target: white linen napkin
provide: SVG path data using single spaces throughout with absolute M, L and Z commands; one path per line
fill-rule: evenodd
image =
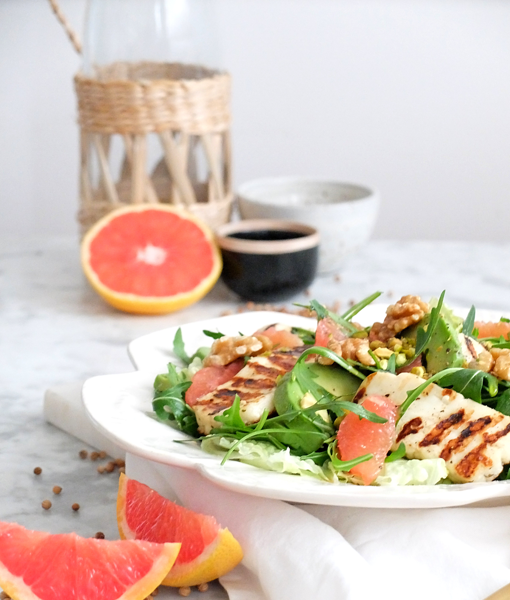
M 228 527 L 243 547 L 244 558 L 240 566 L 220 580 L 231 600 L 431 600 L 482 600 L 510 582 L 510 506 L 433 509 L 371 509 L 295 504 L 249 496 L 223 489 L 202 477 L 198 472 L 156 463 L 128 453 L 126 457 L 126 475 L 150 486 L 164 496 L 202 513 L 213 515 L 223 527 Z M 81 401 L 81 384 L 73 384 L 46 392 L 44 411 L 47 420 L 93 446 L 110 450 L 117 456 L 120 450 L 91 426 Z
M 400 510 L 301 505 L 249 496 L 222 489 L 196 472 L 151 462 L 128 453 L 126 469 L 127 475 L 148 485 L 166 497 L 176 499 L 193 510 L 212 515 L 240 541 L 244 551 L 242 566 L 220 580 L 232 600 L 366 600 L 391 598 L 395 600 L 481 600 L 510 582 L 510 507 Z

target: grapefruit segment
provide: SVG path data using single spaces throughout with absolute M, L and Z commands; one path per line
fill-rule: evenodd
M 215 243 L 213 234 L 206 225 L 194 216 L 178 208 L 162 205 L 138 205 L 119 209 L 111 212 L 97 222 L 85 235 L 81 248 L 81 260 L 84 272 L 91 286 L 111 305 L 123 311 L 144 314 L 162 314 L 174 311 L 198 301 L 211 289 L 218 279 L 222 268 L 221 255 Z
M 229 381 L 243 368 L 244 364 L 243 357 L 223 366 L 212 366 L 204 367 L 195 373 L 192 380 L 192 384 L 185 393 L 185 401 L 190 406 L 194 406 L 201 397 L 217 389 L 220 385 Z
M 98 596 L 103 600 L 142 600 L 158 587 L 174 563 L 180 548 L 180 544 L 158 544 L 140 541 L 111 541 L 80 537 L 73 533 L 52 535 L 48 533 L 28 530 L 17 524 L 0 522 L 0 586 L 14 600 L 97 600 Z
M 232 569 L 241 561 L 243 554 L 239 544 L 227 529 L 222 529 L 213 517 L 199 514 L 178 505 L 166 499 L 147 486 L 122 474 L 119 480 L 119 487 L 117 503 L 117 520 L 121 539 L 140 539 L 159 542 L 177 540 L 182 544 L 181 552 L 172 568 L 162 583 L 167 586 L 178 587 L 198 585 L 220 577 Z
M 344 461 L 351 460 L 367 454 L 374 454 L 372 458 L 353 467 L 349 472 L 359 477 L 366 486 L 372 483 L 377 477 L 382 468 L 386 456 L 394 440 L 397 411 L 396 405 L 387 397 L 374 395 L 366 398 L 362 403 L 362 407 L 388 420 L 384 423 L 375 423 L 361 418 L 353 412 L 348 413 L 340 423 L 337 434 L 337 445 L 340 458 Z
M 332 341 L 340 342 L 344 340 L 348 337 L 330 317 L 325 317 L 318 322 L 316 334 L 315 346 L 328 347 L 329 342 Z
M 510 323 L 502 321 L 496 322 L 486 322 L 476 321 L 473 328 L 478 330 L 478 339 L 493 337 L 499 338 L 501 336 L 506 339 L 509 339 L 510 329 Z

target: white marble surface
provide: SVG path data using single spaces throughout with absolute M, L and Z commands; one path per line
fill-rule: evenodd
M 88 286 L 81 272 L 77 240 L 72 238 L 52 239 L 17 239 L 0 239 L 0 392 L 2 415 L 0 422 L 0 520 L 17 522 L 29 528 L 59 532 L 74 531 L 86 537 L 102 530 L 110 540 L 118 537 L 115 514 L 117 479 L 115 475 L 98 475 L 96 464 L 77 456 L 84 443 L 44 422 L 42 410 L 44 392 L 47 388 L 101 374 L 132 371 L 126 349 L 127 343 L 135 337 L 172 325 L 221 315 L 225 311 L 244 307 L 219 284 L 203 301 L 178 313 L 160 317 L 141 317 L 119 313 L 105 304 Z M 327 304 L 340 301 L 343 306 L 378 289 L 385 293 L 381 300 L 387 302 L 406 293 L 415 293 L 427 298 L 447 289 L 447 304 L 510 311 L 510 245 L 424 242 L 375 242 L 350 260 L 339 277 L 329 276 L 317 279 L 310 289 L 310 295 Z M 204 600 L 226 597 L 217 585 L 205 594 L 195 594 Z M 48 512 L 40 508 L 43 499 L 50 499 L 54 504 Z M 51 492 L 54 485 L 61 485 L 64 491 L 57 497 Z M 36 465 L 44 469 L 40 477 L 32 474 Z M 82 506 L 77 513 L 70 508 L 75 501 Z M 293 299 L 298 302 L 308 301 L 303 295 Z M 176 591 L 163 594 L 172 598 Z

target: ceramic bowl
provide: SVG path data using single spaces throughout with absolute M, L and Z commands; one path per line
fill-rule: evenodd
M 243 299 L 258 302 L 269 302 L 286 300 L 305 290 L 312 282 L 316 276 L 318 261 L 319 235 L 316 229 L 305 224 L 279 220 L 265 219 L 236 221 L 216 228 L 216 239 L 222 253 L 223 263 L 222 279 L 228 288 Z
M 328 181 L 318 181 L 300 178 L 270 178 L 251 181 L 240 186 L 237 193 L 239 212 L 243 219 L 269 218 L 290 220 L 305 223 L 317 229 L 321 238 L 318 272 L 322 274 L 334 272 L 342 268 L 348 256 L 364 246 L 372 234 L 378 212 L 379 202 L 379 193 L 365 186 L 348 183 Z

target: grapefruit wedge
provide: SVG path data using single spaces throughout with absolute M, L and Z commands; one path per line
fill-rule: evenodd
M 207 294 L 219 278 L 222 267 L 221 253 L 215 243 L 213 234 L 205 224 L 191 214 L 177 208 L 163 205 L 138 205 L 119 209 L 111 212 L 96 223 L 86 234 L 81 244 L 81 261 L 84 272 L 90 284 L 102 298 L 116 308 L 126 312 L 142 314 L 163 314 L 175 311 L 198 301 Z
M 14 600 L 121 600 L 141 600 L 147 597 L 161 582 L 173 564 L 179 551 L 180 544 L 160 544 L 138 541 L 109 541 L 90 538 L 82 538 L 73 533 L 53 535 L 45 532 L 27 530 L 19 524 L 0 522 L 0 586 Z
M 241 560 L 243 556 L 240 545 L 227 529 L 222 529 L 213 517 L 196 513 L 169 501 L 147 486 L 121 474 L 117 502 L 117 518 L 120 536 L 124 539 L 134 539 L 162 543 L 177 540 L 183 545 L 175 563 L 162 584 L 174 587 L 194 586 L 213 580 L 225 574 L 236 566 Z

